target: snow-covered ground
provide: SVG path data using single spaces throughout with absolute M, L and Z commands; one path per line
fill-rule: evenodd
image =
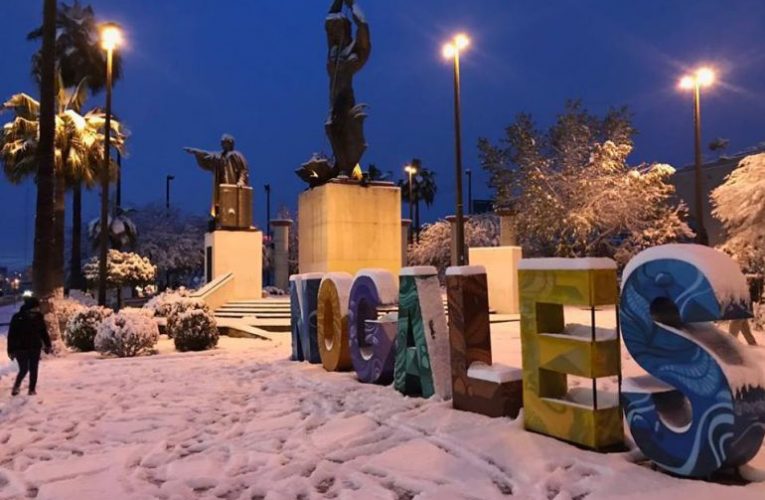
M 635 462 L 635 453 L 598 454 L 522 430 L 521 420 L 495 419 L 453 410 L 448 403 L 402 397 L 390 387 L 362 385 L 350 374 L 326 373 L 321 366 L 289 362 L 289 337 L 274 342 L 223 338 L 217 350 L 198 354 L 175 354 L 170 341 L 161 340 L 159 356 L 124 360 L 100 359 L 96 354 L 77 354 L 43 362 L 38 397 L 9 397 L 11 376 L 0 377 L 0 498 L 113 499 L 179 498 L 272 499 L 320 498 L 557 499 L 648 498 L 652 499 L 765 498 L 765 483 L 730 486 L 674 478 Z M 495 326 L 493 338 L 497 361 L 520 366 L 518 323 Z M 752 465 L 765 470 L 765 449 Z M 637 370 L 625 355 L 625 373 Z M 755 348 L 764 360 L 765 349 Z M 608 312 L 598 315 L 607 323 Z

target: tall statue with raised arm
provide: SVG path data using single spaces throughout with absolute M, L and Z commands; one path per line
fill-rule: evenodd
M 235 141 L 231 135 L 224 134 L 221 139 L 222 152 L 213 152 L 192 148 L 184 148 L 185 151 L 193 155 L 201 168 L 213 173 L 213 190 L 211 214 L 218 226 L 228 228 L 248 229 L 252 221 L 252 188 L 250 188 L 248 163 L 243 154 L 235 149 Z
M 363 129 L 366 113 L 364 104 L 357 104 L 353 88 L 353 77 L 368 61 L 371 51 L 371 42 L 369 25 L 358 3 L 353 0 L 333 0 L 325 22 L 328 44 L 327 70 L 330 84 L 330 112 L 325 127 L 334 155 L 334 163 L 330 163 L 327 159 L 314 158 L 297 171 L 298 175 L 312 185 L 322 184 L 339 175 L 353 177 L 354 171 L 367 147 Z M 344 11 L 344 7 L 348 7 L 353 23 Z M 357 27 L 354 39 L 353 24 Z

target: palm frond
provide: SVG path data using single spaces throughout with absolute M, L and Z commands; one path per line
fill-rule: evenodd
M 20 117 L 29 120 L 37 120 L 40 110 L 40 106 L 39 102 L 30 96 L 24 93 L 20 93 L 14 95 L 2 105 L 5 110 L 12 110 Z

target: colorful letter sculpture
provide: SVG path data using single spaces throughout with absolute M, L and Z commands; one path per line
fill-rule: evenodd
M 603 449 L 623 445 L 623 431 L 620 405 L 599 408 L 595 379 L 620 374 L 620 346 L 616 331 L 596 334 L 595 324 L 589 325 L 583 335 L 577 334 L 580 328 L 566 328 L 564 320 L 564 305 L 591 308 L 593 320 L 596 306 L 615 305 L 617 301 L 616 263 L 609 259 L 527 259 L 521 261 L 519 275 L 521 311 L 521 332 L 523 363 L 524 424 L 526 429 L 548 435 L 594 449 Z M 577 402 L 568 391 L 567 375 L 579 376 L 593 379 L 592 402 Z
M 762 371 L 746 347 L 709 322 L 749 317 L 749 293 L 746 281 L 735 262 L 724 254 L 708 247 L 693 245 L 667 245 L 646 250 L 630 262 L 624 273 L 620 312 L 625 344 L 633 358 L 651 375 L 625 381 L 622 394 L 626 418 L 636 444 L 649 459 L 671 473 L 691 477 L 706 477 L 722 468 L 743 465 L 753 458 L 762 445 L 765 426 L 765 388 Z
M 449 314 L 448 326 L 450 347 L 453 408 L 478 413 L 491 417 L 517 417 L 523 404 L 521 374 L 520 370 L 492 363 L 492 354 L 489 315 L 487 277 L 484 267 L 475 266 L 449 267 L 446 278 Z
M 429 398 L 435 394 L 443 399 L 451 399 L 451 374 L 448 330 L 436 267 L 405 267 L 400 273 L 398 324 L 395 353 L 394 387 L 400 392 L 406 395 Z
M 364 383 L 389 384 L 393 379 L 395 353 L 394 344 L 397 331 L 397 314 L 389 313 L 378 319 L 378 309 L 385 306 L 395 307 L 398 297 L 398 285 L 393 274 L 385 270 L 361 270 L 355 279 L 351 288 L 349 303 L 349 341 L 352 363 L 359 380 Z
M 346 371 L 352 368 L 349 343 L 348 306 L 353 277 L 347 273 L 328 273 L 321 282 L 318 294 L 318 345 L 322 364 L 327 371 Z
M 292 340 L 292 361 L 307 361 L 314 364 L 321 363 L 320 355 L 317 343 L 317 309 L 319 288 L 323 275 L 316 273 L 310 274 L 294 275 L 290 277 L 291 324 Z

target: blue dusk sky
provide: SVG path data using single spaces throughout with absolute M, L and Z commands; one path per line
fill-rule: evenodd
M 435 205 L 423 213 L 429 221 L 452 213 L 454 199 L 452 85 L 450 65 L 441 58 L 441 44 L 459 30 L 470 34 L 473 44 L 463 59 L 464 166 L 474 169 L 474 198 L 489 198 L 486 177 L 478 165 L 476 144 L 479 137 L 499 138 L 518 112 L 532 112 L 539 125 L 548 126 L 568 98 L 581 98 L 587 107 L 600 114 L 612 106 L 629 105 L 639 132 L 631 163 L 658 161 L 682 166 L 692 159 L 692 97 L 677 90 L 677 79 L 689 68 L 708 63 L 720 71 L 720 84 L 704 93 L 703 111 L 705 144 L 716 137 L 730 138 L 730 153 L 765 141 L 765 3 L 761 0 L 557 0 L 545 2 L 526 0 L 360 0 L 371 26 L 373 51 L 370 61 L 354 82 L 358 101 L 369 104 L 366 134 L 369 147 L 363 161 L 400 176 L 407 161 L 416 156 L 437 173 L 439 192 Z M 326 46 L 323 24 L 329 0 L 91 0 L 100 19 L 120 22 L 127 32 L 123 79 L 115 88 L 114 109 L 133 133 L 124 165 L 124 206 L 163 203 L 165 175 L 175 175 L 173 203 L 192 213 L 205 214 L 210 203 L 210 179 L 181 148 L 187 146 L 218 150 L 221 133 L 230 132 L 249 161 L 257 198 L 255 218 L 261 228 L 265 222 L 263 184 L 273 185 L 273 207 L 295 207 L 304 185 L 292 172 L 315 151 L 331 151 L 323 130 L 328 108 L 328 77 L 325 70 Z M 3 0 L 0 4 L 0 98 L 19 92 L 38 93 L 30 77 L 30 57 L 38 47 L 24 36 L 41 23 L 41 0 Z M 11 186 L 3 179 L 0 184 L 0 264 L 18 265 L 31 260 L 35 191 L 34 185 Z M 85 220 L 97 216 L 97 193 L 86 193 Z M 103 105 L 103 93 L 91 99 L 90 106 Z

